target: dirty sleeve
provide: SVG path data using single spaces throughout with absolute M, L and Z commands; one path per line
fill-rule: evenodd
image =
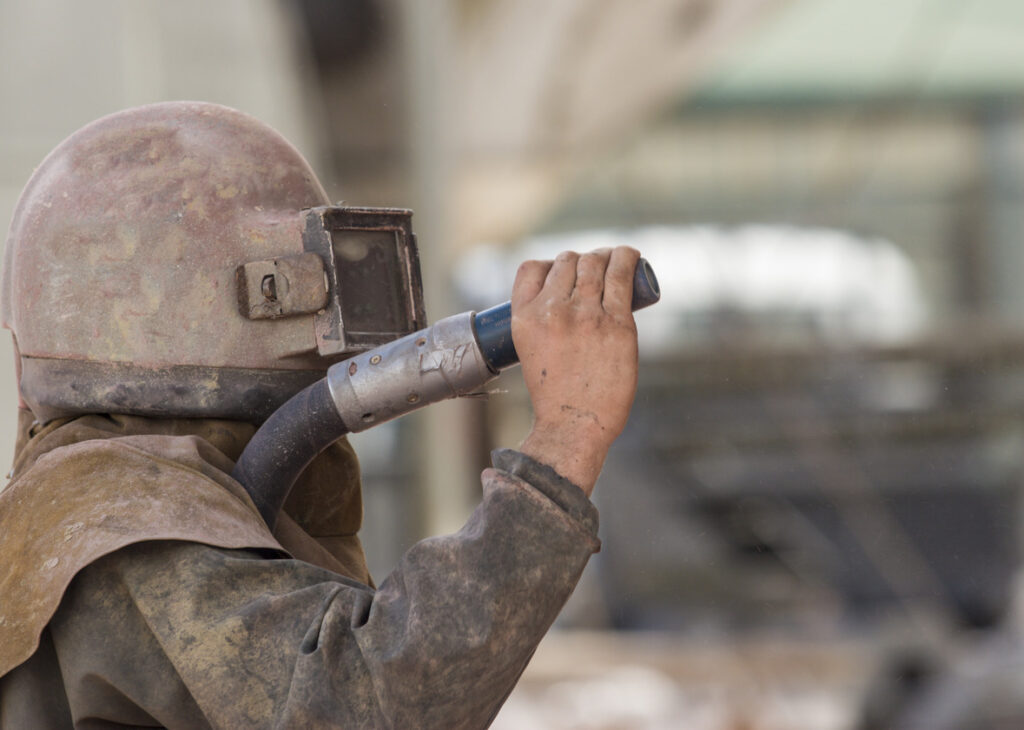
M 100 717 L 167 727 L 482 728 L 489 724 L 574 587 L 590 554 L 598 549 L 596 510 L 577 487 L 517 451 L 498 451 L 493 456 L 494 468 L 483 472 L 483 500 L 460 531 L 416 543 L 376 589 L 297 560 L 182 542 L 150 542 L 129 546 L 93 564 L 77 576 L 49 628 L 54 653 L 63 674 L 71 715 L 77 720 Z

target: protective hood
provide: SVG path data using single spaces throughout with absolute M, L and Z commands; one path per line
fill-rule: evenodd
M 295 557 L 364 583 L 371 583 L 357 535 L 362 512 L 358 464 L 348 442 L 338 442 L 315 461 L 299 480 L 273 536 L 241 487 L 229 477 L 233 462 L 255 429 L 250 425 L 233 421 L 201 420 L 155 420 L 136 417 L 91 415 L 34 428 L 32 414 L 22 411 L 13 479 L 0 494 L 0 676 L 30 657 L 73 577 L 92 562 L 127 545 L 150 540 L 181 540 L 228 548 L 267 550 L 268 556 Z

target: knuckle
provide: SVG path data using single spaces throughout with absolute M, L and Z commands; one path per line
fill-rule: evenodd
M 549 307 L 544 314 L 545 321 L 555 326 L 564 327 L 568 326 L 574 318 L 571 308 L 566 306 Z
M 604 318 L 604 312 L 600 307 L 596 307 L 589 303 L 577 303 L 573 308 L 573 318 L 574 322 L 577 326 L 589 328 L 595 328 L 599 326 Z
M 626 312 L 622 313 L 616 313 L 612 315 L 612 321 L 621 329 L 627 332 L 635 334 L 636 332 L 636 324 L 632 312 Z

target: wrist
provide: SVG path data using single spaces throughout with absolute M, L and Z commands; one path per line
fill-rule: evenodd
M 579 431 L 570 431 L 534 426 L 520 447 L 520 451 L 531 458 L 552 468 L 562 476 L 580 488 L 589 497 L 592 493 L 607 453 L 607 446 Z

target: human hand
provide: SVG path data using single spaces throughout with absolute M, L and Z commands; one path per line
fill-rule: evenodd
M 554 261 L 527 261 L 520 266 L 512 292 L 512 335 L 534 411 L 534 426 L 520 448 L 523 453 L 554 468 L 590 496 L 610 445 L 625 426 L 635 394 L 637 378 L 637 334 L 631 308 L 632 284 L 639 253 L 626 246 L 581 255 L 571 252 L 560 253 Z

